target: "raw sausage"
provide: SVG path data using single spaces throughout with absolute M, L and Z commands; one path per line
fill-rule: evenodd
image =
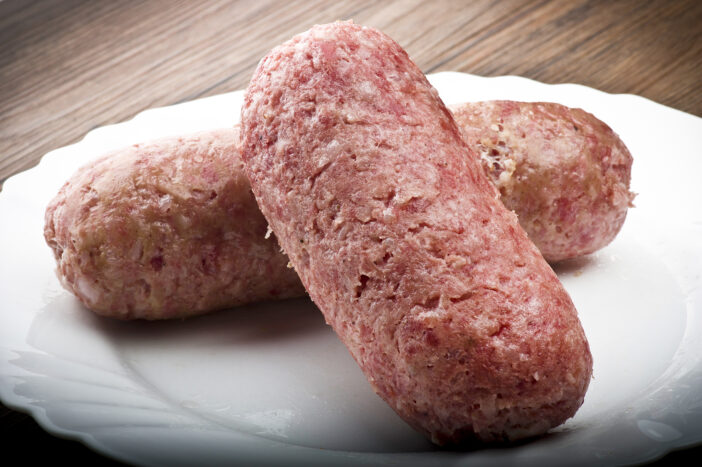
M 609 244 L 621 229 L 634 196 L 629 190 L 632 162 L 632 156 L 620 138 L 604 123 L 588 112 L 554 103 L 535 102 L 490 101 L 455 105 L 451 109 L 468 145 L 478 151 L 484 169 L 493 183 L 500 191 L 502 201 L 507 208 L 515 211 L 522 226 L 547 260 L 553 262 L 589 254 Z
M 242 168 L 238 127 L 161 140 L 146 144 L 132 146 L 110 154 L 80 169 L 61 189 L 45 211 L 45 238 L 57 261 L 57 273 L 64 287 L 75 294 L 85 306 L 101 315 L 123 319 L 156 319 L 181 318 L 255 301 L 303 295 L 304 291 L 294 271 L 286 267 L 288 260 L 280 251 L 275 238 L 265 239 L 267 223 L 259 211 Z
M 261 61 L 249 85 L 242 110 L 242 158 L 260 208 L 312 298 L 360 366 L 375 390 L 405 420 L 438 444 L 459 443 L 468 439 L 511 440 L 539 434 L 571 417 L 583 401 L 593 368 L 589 347 L 572 301 L 547 263 L 519 225 L 516 216 L 499 202 L 497 190 L 490 184 L 476 156 L 465 143 L 452 116 L 419 69 L 393 40 L 375 30 L 345 22 L 315 27 L 274 49 Z

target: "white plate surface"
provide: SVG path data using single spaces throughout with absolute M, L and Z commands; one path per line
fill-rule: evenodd
M 639 194 L 622 231 L 612 244 L 592 256 L 557 266 L 557 272 L 577 306 L 594 356 L 594 377 L 584 404 L 575 417 L 543 438 L 510 447 L 479 447 L 463 452 L 439 451 L 405 425 L 372 391 L 357 366 L 311 302 L 305 299 L 253 305 L 180 322 L 116 322 L 94 316 L 61 288 L 54 274 L 54 260 L 42 237 L 44 207 L 76 168 L 107 150 L 159 137 L 231 125 L 238 120 L 242 91 L 143 112 L 130 121 L 94 130 L 79 143 L 50 152 L 37 167 L 8 179 L 0 196 L 0 396 L 5 404 L 31 413 L 50 433 L 79 439 L 101 452 L 132 463 L 151 465 L 263 464 L 282 465 L 446 465 L 563 464 L 604 465 L 638 463 L 658 457 L 671 450 L 702 441 L 702 197 L 702 119 L 631 95 L 611 95 L 578 85 L 548 85 L 517 77 L 484 78 L 458 73 L 441 73 L 429 77 L 447 103 L 496 99 L 557 102 L 590 111 L 612 126 L 634 154 L 632 189 Z

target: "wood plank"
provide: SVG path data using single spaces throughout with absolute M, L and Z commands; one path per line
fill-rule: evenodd
M 128 119 L 145 108 L 167 105 L 245 87 L 259 59 L 273 46 L 316 23 L 349 18 L 382 29 L 398 40 L 425 72 L 456 70 L 489 76 L 516 74 L 551 83 L 576 82 L 611 92 L 635 93 L 702 116 L 702 98 L 699 91 L 702 57 L 702 2 L 576 1 L 572 2 L 518 1 L 433 2 L 413 1 L 373 2 L 367 1 L 342 3 L 318 1 L 277 2 L 272 0 L 228 2 L 224 1 L 135 2 L 126 0 L 107 2 L 54 1 L 24 2 L 13 0 L 0 3 L 0 81 L 0 180 L 33 165 L 47 151 L 76 141 L 92 128 Z

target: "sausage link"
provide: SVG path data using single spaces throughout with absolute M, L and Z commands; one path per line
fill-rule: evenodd
M 274 49 L 261 61 L 246 92 L 242 115 L 243 156 L 245 169 L 261 209 L 309 293 L 364 372 L 376 392 L 407 422 L 438 444 L 459 443 L 468 439 L 509 440 L 540 434 L 570 418 L 581 404 L 592 373 L 592 361 L 587 341 L 570 298 L 545 260 L 519 225 L 516 216 L 499 202 L 499 194 L 464 141 L 452 116 L 419 69 L 393 40 L 375 30 L 345 22 L 315 27 Z
M 64 287 L 75 294 L 85 306 L 99 314 L 121 319 L 156 319 L 181 318 L 254 301 L 303 295 L 305 291 L 273 238 L 266 240 L 267 223 L 259 211 L 242 168 L 238 127 L 163 140 L 127 148 L 108 155 L 80 169 L 61 189 L 45 211 L 45 238 L 57 261 L 57 273 Z
M 451 109 L 468 145 L 478 151 L 484 169 L 493 183 L 500 191 L 502 201 L 507 208 L 515 211 L 522 226 L 547 260 L 553 262 L 589 254 L 609 244 L 621 229 L 634 196 L 629 190 L 632 162 L 631 154 L 618 136 L 604 123 L 588 112 L 554 103 L 535 102 L 490 101 L 455 105 Z

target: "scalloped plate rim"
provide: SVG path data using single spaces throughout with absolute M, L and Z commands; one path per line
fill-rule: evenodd
M 1 374 L 0 395 L 4 404 L 16 410 L 28 413 L 47 431 L 59 437 L 81 441 L 97 451 L 106 455 L 129 462 L 139 462 L 139 458 L 101 442 L 89 432 L 66 429 L 53 421 L 44 407 L 38 406 L 13 392 L 13 384 L 9 381 L 14 377 Z M 69 152 L 74 148 L 82 145 L 104 132 L 110 132 L 138 121 L 146 115 L 161 112 L 171 112 L 207 100 L 218 100 L 244 92 L 240 90 L 229 93 L 206 97 L 198 100 L 180 103 L 170 106 L 151 108 L 138 113 L 132 118 L 123 122 L 104 126 L 90 131 L 78 142 L 49 152 L 43 157 L 38 165 L 21 173 L 9 177 L 4 184 L 4 190 L 0 194 L 0 201 L 12 185 L 24 177 L 30 177 L 46 169 L 50 161 L 65 151 Z M 442 72 L 429 76 L 438 79 L 457 77 L 461 79 L 468 78 L 487 82 L 498 83 L 512 81 L 526 86 L 538 88 L 537 93 L 547 89 L 558 89 L 562 90 L 575 89 L 579 92 L 594 93 L 607 99 L 626 99 L 649 105 L 656 106 L 659 110 L 672 111 L 685 118 L 692 117 L 702 122 L 698 117 L 670 108 L 646 98 L 631 94 L 611 94 L 574 83 L 548 84 L 518 76 L 481 77 L 457 72 Z M 702 442 L 702 432 L 679 442 L 671 442 L 638 461 L 651 460 L 672 451 Z M 387 457 L 381 454 L 379 458 L 363 461 L 372 463 Z M 9 363 L 9 359 L 0 360 L 3 369 Z M 14 353 L 15 349 L 4 347 L 9 354 Z M 267 440 L 274 445 L 283 443 Z M 304 448 L 313 451 L 317 451 L 312 448 Z

